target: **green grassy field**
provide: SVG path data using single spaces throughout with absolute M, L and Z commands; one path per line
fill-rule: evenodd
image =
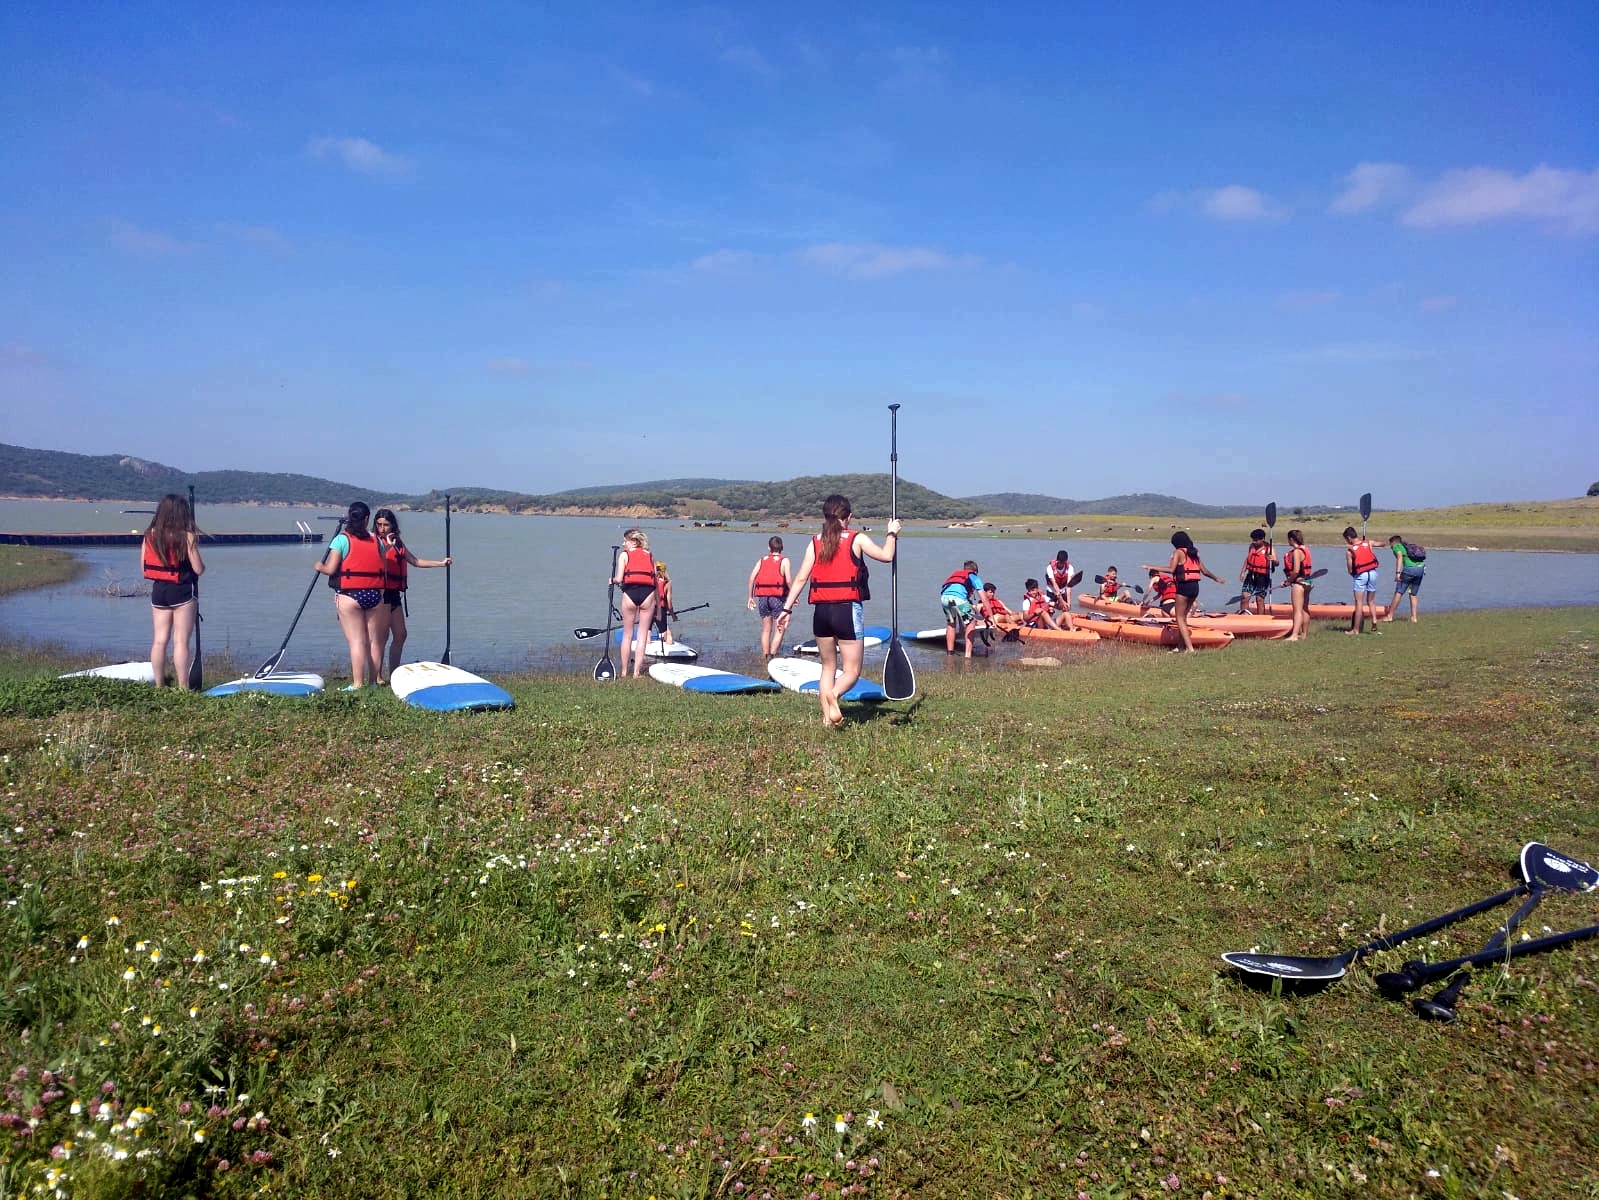
M 1195 657 L 1112 649 L 1048 669 L 920 656 L 917 701 L 856 712 L 844 731 L 824 730 L 814 704 L 797 696 L 696 697 L 657 685 L 536 676 L 510 681 L 516 712 L 449 717 L 406 709 L 386 693 L 224 701 L 91 681 L 55 682 L 39 654 L 0 649 L 0 780 L 4 793 L 1 1031 L 11 1081 L 0 1114 L 0 1196 L 52 1183 L 71 1196 L 1092 1196 L 1599 1196 L 1599 942 L 1483 972 L 1451 1026 L 1430 1025 L 1374 992 L 1372 972 L 1477 948 L 1506 910 L 1369 961 L 1318 995 L 1271 994 L 1246 986 L 1217 962 L 1228 948 L 1323 955 L 1502 889 L 1526 840 L 1599 861 L 1599 609 L 1520 610 L 1439 615 L 1356 640 L 1323 625 L 1301 646 L 1244 642 Z M 1592 924 L 1599 896 L 1546 899 L 1528 930 Z
M 66 550 L 25 546 L 0 546 L 0 595 L 29 588 L 46 586 L 78 578 L 86 569 L 83 563 Z
M 1367 525 L 1373 537 L 1385 539 L 1392 534 L 1412 537 L 1430 548 L 1457 549 L 1599 552 L 1599 496 L 1566 500 L 1469 505 L 1438 509 L 1375 511 Z M 1065 530 L 1080 538 L 1165 541 L 1173 528 L 1184 528 L 1201 542 L 1247 542 L 1250 528 L 1264 524 L 1264 503 L 1261 515 L 1253 518 L 1203 519 L 1121 516 L 989 516 L 986 529 L 998 536 L 1025 536 L 1027 531 Z M 1280 506 L 1275 532 L 1279 545 L 1289 528 L 1301 527 L 1312 545 L 1342 546 L 1340 534 L 1345 525 L 1362 525 L 1354 507 L 1345 512 L 1295 517 L 1291 508 Z

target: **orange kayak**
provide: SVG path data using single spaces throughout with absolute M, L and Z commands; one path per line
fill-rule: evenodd
M 1276 639 L 1286 637 L 1291 630 L 1291 623 L 1272 616 L 1233 613 L 1229 614 L 1190 614 L 1188 621 L 1190 629 L 1208 629 L 1223 630 L 1237 637 Z M 1076 600 L 1083 609 L 1111 616 L 1131 619 L 1150 616 L 1139 605 L 1109 600 L 1092 595 L 1079 595 Z
M 1073 645 L 1090 645 L 1098 642 L 1101 636 L 1099 632 L 1079 626 L 1076 630 L 1033 628 L 1021 624 L 1018 617 L 1002 613 L 994 621 L 995 628 L 1006 633 L 1016 631 L 1020 640 L 1026 643 L 1034 642 L 1066 646 Z
M 1308 616 L 1312 619 L 1349 621 L 1353 619 L 1354 609 L 1352 603 L 1310 603 L 1307 607 Z M 1292 618 L 1292 609 L 1290 604 L 1273 603 L 1269 605 L 1267 611 L 1273 618 Z M 1376 611 L 1379 618 L 1386 617 L 1388 610 L 1388 605 L 1376 605 Z
M 1079 619 L 1079 627 L 1097 632 L 1100 638 L 1172 647 L 1178 647 L 1182 644 L 1174 622 L 1171 618 L 1120 619 L 1097 613 Z M 1217 649 L 1227 647 L 1234 639 L 1234 635 L 1223 629 L 1201 628 L 1190 626 L 1190 639 L 1195 649 Z

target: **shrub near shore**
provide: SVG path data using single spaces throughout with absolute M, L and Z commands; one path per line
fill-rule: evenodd
M 514 681 L 516 712 L 457 719 L 406 709 L 385 693 L 231 702 L 90 681 L 39 679 L 14 660 L 0 666 L 0 778 L 6 798 L 0 1032 L 11 1076 L 0 1122 L 0 1171 L 10 1192 L 49 1182 L 71 1195 L 885 1195 L 1564 1195 L 1590 1172 L 1599 1086 L 1596 951 L 1589 943 L 1476 980 L 1454 1026 L 1432 1027 L 1375 996 L 1365 968 L 1316 997 L 1262 995 L 1217 972 L 1225 948 L 1324 953 L 1499 890 L 1524 840 L 1599 859 L 1594 797 L 1599 721 L 1599 610 L 1441 615 L 1355 644 L 1325 628 L 1296 648 L 1252 642 L 1200 657 L 1109 652 L 1042 673 L 924 659 L 919 702 L 870 712 L 833 734 L 798 696 L 696 697 L 660 687 L 541 677 Z M 1475 949 L 1492 925 L 1484 919 L 1373 966 Z M 1558 930 L 1592 922 L 1592 898 L 1553 897 L 1538 918 Z

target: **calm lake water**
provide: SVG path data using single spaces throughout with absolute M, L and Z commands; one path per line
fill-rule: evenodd
M 483 672 L 547 669 L 589 670 L 598 656 L 598 642 L 575 642 L 573 627 L 605 625 L 610 548 L 629 524 L 612 518 L 529 517 L 458 513 L 452 515 L 451 650 L 456 664 Z M 201 584 L 205 655 L 226 650 L 240 665 L 253 666 L 277 650 L 309 585 L 312 593 L 282 666 L 348 673 L 348 657 L 324 579 L 311 571 L 323 546 L 206 547 L 207 572 Z M 707 601 L 711 607 L 685 616 L 674 628 L 679 639 L 701 651 L 701 664 L 751 670 L 759 620 L 745 608 L 746 580 L 772 532 L 779 532 L 796 567 L 813 527 L 693 529 L 672 521 L 643 522 L 657 558 L 667 561 L 679 610 Z M 89 568 L 78 582 L 0 598 L 0 628 L 10 635 L 53 643 L 111 662 L 147 657 L 151 625 L 137 548 L 90 548 L 78 552 Z M 1018 607 L 1023 579 L 1041 576 L 1045 562 L 1064 546 L 1089 577 L 1115 563 L 1125 583 L 1143 579 L 1136 564 L 1166 560 L 1161 544 L 1098 541 L 1061 533 L 1014 540 L 952 532 L 906 538 L 899 563 L 900 623 L 903 630 L 942 625 L 936 596 L 945 577 L 971 557 L 1012 607 Z M 1544 553 L 1432 551 L 1422 592 L 1423 612 L 1465 608 L 1599 604 L 1599 556 Z M 11 531 L 143 531 L 149 516 L 121 513 L 122 505 L 62 502 L 0 501 L 0 529 Z M 293 532 L 298 519 L 330 536 L 339 510 L 200 505 L 201 527 L 213 532 Z M 445 645 L 445 570 L 419 570 L 411 573 L 408 660 L 437 659 Z M 1229 585 L 1202 584 L 1201 602 L 1218 608 L 1234 594 L 1245 545 L 1200 544 L 1204 560 Z M 444 556 L 444 514 L 400 513 L 404 540 L 422 559 Z M 1311 546 L 1317 565 L 1332 568 L 1314 592 L 1316 600 L 1349 600 L 1340 544 Z M 890 624 L 890 571 L 874 562 L 868 623 Z M 802 607 L 790 641 L 810 636 L 808 615 Z M 122 599 L 107 593 L 130 588 L 138 595 Z M 1387 532 L 1373 523 L 1373 539 Z

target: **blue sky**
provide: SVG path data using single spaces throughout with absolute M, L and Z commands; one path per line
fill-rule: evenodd
M 1379 508 L 1580 495 L 1599 471 L 1599 10 L 1590 4 L 1436 5 L 498 5 L 47 5 L 20 0 L 0 10 L 0 441 L 88 453 L 129 453 L 182 467 L 299 471 L 399 491 L 474 484 L 533 492 L 685 475 L 765 479 L 887 469 L 889 403 L 900 403 L 901 474 L 947 494 L 1029 490 L 1078 499 L 1153 490 L 1213 503 L 1347 503 L 1369 490 Z

